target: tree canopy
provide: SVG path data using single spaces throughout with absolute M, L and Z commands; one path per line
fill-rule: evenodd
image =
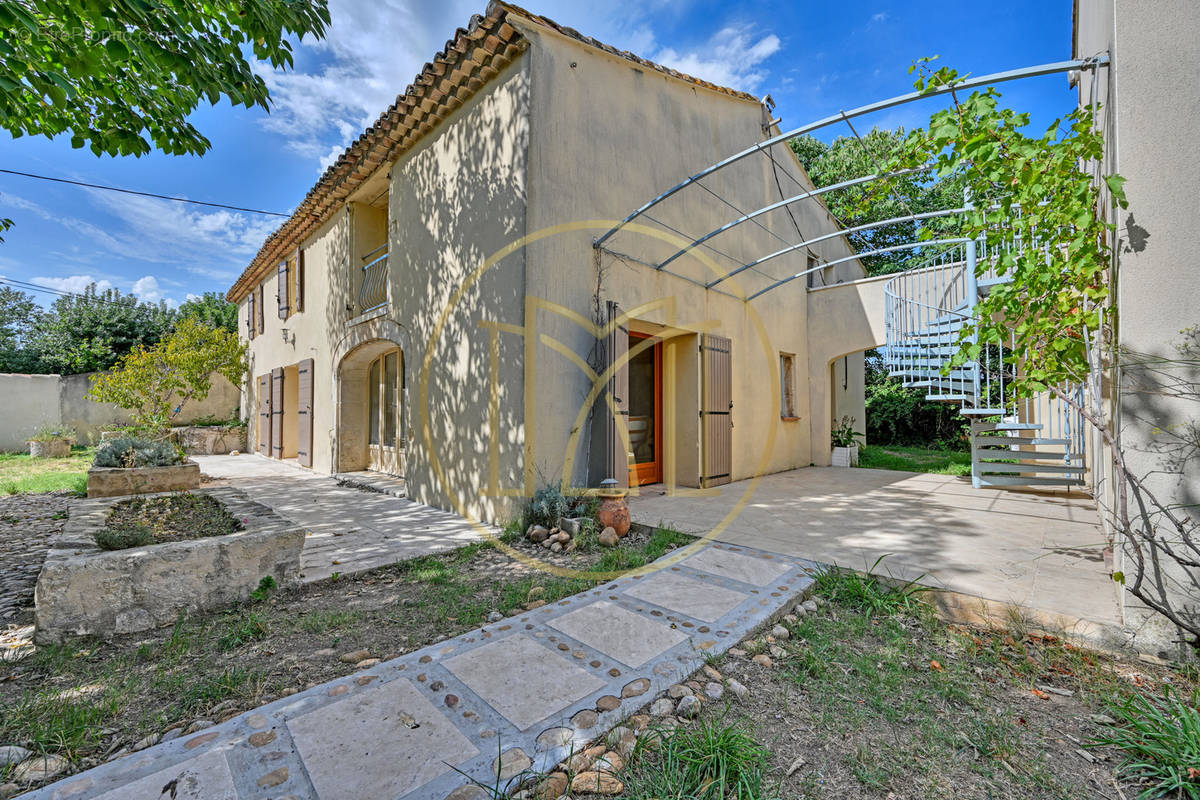
M 907 215 L 960 207 L 963 201 L 963 181 L 957 174 L 940 177 L 914 173 L 886 180 L 876 181 L 831 192 L 823 196 L 830 210 L 847 228 Z M 886 171 L 886 165 L 894 160 L 902 150 L 908 135 L 902 127 L 895 130 L 874 128 L 860 140 L 854 137 L 839 137 L 830 145 L 810 136 L 799 137 L 788 142 L 818 188 Z M 849 234 L 848 239 L 856 251 L 863 252 L 917 240 L 917 223 L 893 224 L 884 228 Z M 912 250 L 865 257 L 861 260 L 869 275 L 887 274 L 909 268 L 926 256 Z M 932 229 L 940 230 L 954 223 L 938 218 L 924 224 Z
M 169 154 L 203 154 L 211 144 L 187 119 L 203 100 L 214 105 L 224 96 L 234 105 L 269 108 L 269 89 L 248 60 L 250 55 L 277 68 L 293 65 L 291 37 L 323 36 L 330 19 L 326 0 L 209 0 L 200 3 L 177 0 L 115 0 L 100 3 L 87 0 L 27 0 L 0 3 L 0 25 L 5 33 L 0 42 L 0 125 L 15 137 L 28 134 L 52 137 L 67 132 L 74 148 L 89 147 L 97 154 L 141 156 L 156 148 Z
M 26 293 L 3 285 L 0 289 L 0 372 L 23 373 L 33 371 L 31 367 L 36 367 L 36 360 L 31 351 L 31 343 L 42 312 L 34 298 Z
M 194 319 L 213 327 L 237 333 L 238 316 L 237 305 L 226 300 L 224 294 L 217 292 L 206 292 L 200 297 L 190 299 L 180 305 L 177 311 L 180 320 L 189 319 Z

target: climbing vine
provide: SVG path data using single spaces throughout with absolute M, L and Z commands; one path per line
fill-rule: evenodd
M 977 265 L 981 275 L 992 268 L 1012 281 L 994 287 L 978 306 L 976 338 L 966 329 L 955 365 L 977 360 L 987 344 L 1010 346 L 1023 360 L 1015 389 L 1028 396 L 1064 382 L 1079 382 L 1089 373 L 1088 340 L 1099 332 L 1110 291 L 1108 280 L 1113 227 L 1101 212 L 1102 190 L 1082 165 L 1102 159 L 1104 138 L 1096 129 L 1092 109 L 1080 107 L 1053 122 L 1040 136 L 1025 133 L 1031 115 L 1000 106 L 1000 93 L 991 87 L 963 97 L 952 91 L 953 105 L 932 115 L 928 128 L 913 130 L 886 166 L 890 171 L 930 165 L 939 180 L 952 179 L 964 186 L 973 208 L 963 216 L 961 235 L 987 244 Z M 909 71 L 920 71 L 914 86 L 924 95 L 966 78 L 951 68 L 931 69 L 931 59 L 921 59 Z M 1113 174 L 1104 179 L 1115 202 L 1124 207 L 1123 178 Z

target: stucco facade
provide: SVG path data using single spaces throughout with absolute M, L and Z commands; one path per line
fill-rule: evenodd
M 764 238 L 814 238 L 838 225 L 818 201 L 723 235 L 720 257 L 700 248 L 672 263 L 672 275 L 639 262 L 663 259 L 681 246 L 678 230 L 706 230 L 729 220 L 719 208 L 681 198 L 656 211 L 657 225 L 626 228 L 603 249 L 593 248 L 595 238 L 641 203 L 700 168 L 776 132 L 757 99 L 677 75 L 609 50 L 507 7 L 494 5 L 481 29 L 508 43 L 510 58 L 450 112 L 385 162 L 343 167 L 354 183 L 320 220 L 285 245 L 274 237 L 229 294 L 239 304 L 241 329 L 250 339 L 251 377 L 245 399 L 254 450 L 271 431 L 263 413 L 263 387 L 281 386 L 281 424 L 266 455 L 304 460 L 305 408 L 313 430 L 308 462 L 322 473 L 372 468 L 403 473 L 412 498 L 488 520 L 505 519 L 535 487 L 551 481 L 578 488 L 597 485 L 594 424 L 606 403 L 592 404 L 597 346 L 606 309 L 616 306 L 631 343 L 642 341 L 655 352 L 657 483 L 685 491 L 705 483 L 704 451 L 705 335 L 730 342 L 728 387 L 733 428 L 723 481 L 828 461 L 828 422 L 833 413 L 862 417 L 862 348 L 810 357 L 809 290 L 801 279 L 748 303 L 744 297 L 769 283 L 764 273 L 749 271 L 710 290 L 696 284 L 730 269 L 731 260 L 762 254 Z M 788 158 L 724 171 L 711 187 L 738 208 L 757 208 L 813 186 L 790 152 Z M 390 403 L 389 353 L 398 353 L 398 457 L 381 465 L 382 449 L 370 443 L 391 435 L 375 406 Z M 271 265 L 289 258 L 289 247 L 302 254 L 303 310 L 280 310 L 275 288 L 285 285 Z M 810 256 L 826 261 L 854 255 L 840 239 L 777 260 L 777 276 L 803 271 Z M 790 354 L 795 409 L 781 412 L 781 354 Z M 386 297 L 375 307 L 371 266 L 386 244 Z M 311 403 L 290 391 L 289 368 L 304 369 L 311 360 Z M 821 277 L 830 284 L 862 278 L 862 266 L 849 260 Z M 820 385 L 819 410 L 810 408 L 813 385 Z
M 1078 59 L 1108 52 L 1111 66 L 1098 72 L 1095 86 L 1089 73 L 1082 76 L 1079 85 L 1080 104 L 1099 103 L 1106 140 L 1105 172 L 1123 175 L 1129 208 L 1108 211 L 1116 227 L 1116 258 L 1113 265 L 1117 371 L 1105 375 L 1106 399 L 1131 472 L 1146 479 L 1151 490 L 1195 522 L 1200 505 L 1200 460 L 1193 448 L 1181 450 L 1171 434 L 1199 417 L 1194 399 L 1173 391 L 1155 391 L 1135 364 L 1144 356 L 1177 360 L 1181 329 L 1200 325 L 1200 277 L 1196 266 L 1200 229 L 1196 224 L 1195 195 L 1200 182 L 1200 148 L 1193 132 L 1196 107 L 1200 107 L 1200 47 L 1200 6 L 1188 0 L 1150 0 L 1133 4 L 1114 0 L 1076 0 L 1074 18 L 1074 54 Z M 1171 650 L 1177 634 L 1127 596 L 1127 622 L 1143 650 Z M 1167 573 L 1166 588 L 1191 613 L 1200 613 L 1192 582 L 1183 575 Z M 1098 497 L 1111 505 L 1114 488 L 1104 458 L 1096 462 Z M 1118 537 L 1114 569 L 1130 570 L 1125 549 Z

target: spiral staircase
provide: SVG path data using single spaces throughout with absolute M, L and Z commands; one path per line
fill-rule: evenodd
M 1021 363 L 1017 354 L 1004 345 L 987 345 L 978 360 L 951 368 L 947 366 L 960 348 L 962 333 L 972 319 L 977 302 L 1008 279 L 996 273 L 983 242 L 962 240 L 924 266 L 900 273 L 885 286 L 886 316 L 886 345 L 882 353 L 889 374 L 899 378 L 906 387 L 923 389 L 927 400 L 958 404 L 960 413 L 970 419 L 972 478 L 974 487 L 1068 487 L 1084 485 L 1086 470 L 1082 416 L 1052 393 L 1021 399 L 1013 390 L 1013 380 Z M 1059 387 L 1066 396 L 1082 399 L 1082 386 Z

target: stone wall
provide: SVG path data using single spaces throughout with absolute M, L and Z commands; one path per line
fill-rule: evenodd
M 221 501 L 232 515 L 243 521 L 245 529 L 234 534 L 113 551 L 102 551 L 93 540 L 117 499 L 73 500 L 67 525 L 52 541 L 35 590 L 36 642 L 57 642 L 73 636 L 89 635 L 107 637 L 173 624 L 179 614 L 210 610 L 246 601 L 264 576 L 272 576 L 281 587 L 298 582 L 304 531 L 234 488 L 201 490 Z
M 86 398 L 96 372 L 73 375 L 29 375 L 0 373 L 0 394 L 5 412 L 0 418 L 0 451 L 23 451 L 27 449 L 26 441 L 36 428 L 45 425 L 65 426 L 76 430 L 81 444 L 98 439 L 100 430 L 106 426 L 129 423 L 131 419 L 128 412 L 111 404 L 94 402 Z M 185 424 L 203 417 L 229 418 L 239 412 L 241 390 L 220 375 L 214 373 L 210 395 L 202 402 L 188 401 L 176 418 L 176 422 Z
M 194 489 L 200 486 L 200 469 L 197 463 L 188 461 L 177 465 L 127 468 L 117 467 L 93 467 L 88 470 L 87 483 L 87 497 L 100 498 L 137 494 L 147 494 Z

